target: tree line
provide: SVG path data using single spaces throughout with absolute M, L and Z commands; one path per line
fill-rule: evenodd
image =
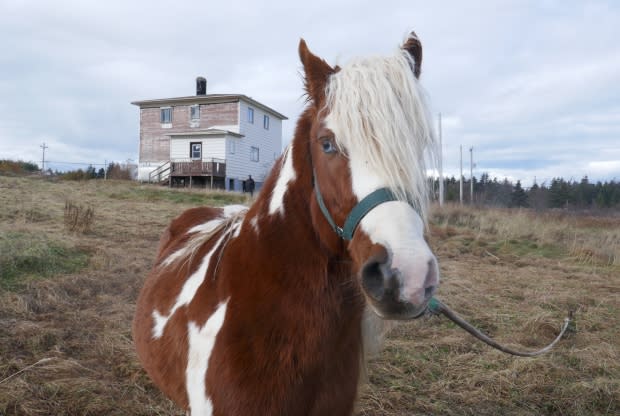
M 483 173 L 478 180 L 475 176 L 470 180 L 463 180 L 463 202 L 470 204 L 471 185 L 473 181 L 473 204 L 502 207 L 528 207 L 536 209 L 555 208 L 584 209 L 599 209 L 620 208 L 620 182 L 614 180 L 591 182 L 586 175 L 580 181 L 566 180 L 562 178 L 553 178 L 550 183 L 535 183 L 528 189 L 524 189 L 520 181 L 512 182 L 506 179 L 500 181 L 496 178 L 490 179 L 488 173 Z M 444 201 L 459 202 L 459 181 L 454 177 L 444 179 Z M 438 198 L 439 179 L 434 180 L 435 197 Z
M 62 179 L 73 180 L 108 179 L 131 180 L 132 178 L 132 170 L 130 166 L 118 163 L 110 163 L 105 169 L 102 167 L 98 169 L 91 165 L 84 169 L 79 169 L 66 172 L 59 174 Z
M 105 178 L 110 179 L 115 179 L 128 180 L 133 179 L 131 166 L 130 165 L 111 162 L 105 169 L 102 167 L 98 169 L 91 165 L 84 169 L 81 168 L 65 172 L 55 171 L 48 169 L 43 173 L 37 164 L 32 162 L 16 161 L 4 159 L 0 159 L 0 174 L 11 175 L 20 175 L 43 174 L 46 176 L 51 176 L 58 177 L 62 179 L 73 180 L 80 180 L 101 179 Z

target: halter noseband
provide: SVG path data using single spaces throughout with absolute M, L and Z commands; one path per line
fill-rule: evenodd
M 388 188 L 381 188 L 374 191 L 368 195 L 355 205 L 345 220 L 343 227 L 339 227 L 329 213 L 326 207 L 320 191 L 319 185 L 316 179 L 316 174 L 314 174 L 314 183 L 316 198 L 321 211 L 328 222 L 337 235 L 344 240 L 349 241 L 353 238 L 353 235 L 360 221 L 375 207 L 385 202 L 394 201 L 398 200 L 395 194 Z

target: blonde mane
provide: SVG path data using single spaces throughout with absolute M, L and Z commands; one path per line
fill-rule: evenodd
M 229 240 L 235 236 L 245 217 L 248 209 L 243 209 L 214 219 L 194 227 L 187 232 L 192 235 L 184 244 L 181 248 L 170 255 L 160 263 L 166 267 L 180 260 L 185 264 L 191 264 L 200 247 L 215 237 L 218 233 L 222 232 L 222 235 L 216 244 L 216 248 L 219 242 L 223 242 L 223 247 L 225 247 Z M 218 258 L 217 265 L 219 263 L 223 250 L 221 250 Z
M 427 177 L 427 161 L 434 164 L 436 142 L 431 115 L 427 107 L 425 94 L 413 72 L 414 62 L 409 53 L 400 48 L 394 56 L 382 57 L 358 58 L 349 63 L 331 77 L 326 89 L 326 107 L 330 109 L 325 121 L 334 133 L 337 146 L 344 151 L 355 149 L 355 153 L 361 155 L 372 171 L 380 176 L 401 200 L 410 200 L 426 223 L 429 192 L 429 181 Z

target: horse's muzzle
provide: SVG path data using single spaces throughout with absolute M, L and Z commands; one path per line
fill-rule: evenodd
M 420 279 L 423 283 L 419 289 L 415 289 L 412 293 L 404 293 L 404 280 L 408 276 L 403 276 L 399 269 L 392 268 L 386 252 L 377 253 L 364 264 L 361 271 L 361 280 L 363 289 L 375 310 L 384 319 L 412 319 L 421 316 L 424 312 L 435 291 L 438 280 L 436 259 L 429 260 L 424 271 L 425 277 Z

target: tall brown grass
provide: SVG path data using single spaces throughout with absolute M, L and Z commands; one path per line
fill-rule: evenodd
M 616 216 L 598 216 L 576 213 L 560 210 L 551 210 L 540 212 L 527 209 L 511 209 L 458 206 L 460 205 L 448 205 L 442 208 L 434 207 L 432 221 L 438 226 L 457 226 L 472 232 L 477 236 L 497 238 L 504 241 L 518 239 L 565 248 L 568 253 L 579 261 L 616 266 L 620 265 L 620 213 Z
M 551 353 L 535 359 L 512 358 L 482 345 L 443 319 L 429 318 L 400 324 L 388 337 L 385 350 L 368 364 L 369 383 L 360 396 L 357 415 L 608 415 L 620 413 L 620 356 L 618 340 L 620 336 L 620 269 L 618 265 L 618 218 L 580 217 L 559 213 L 464 208 L 453 206 L 433 211 L 429 239 L 441 265 L 442 281 L 437 296 L 500 342 L 533 349 L 549 342 L 555 335 L 568 308 L 577 310 L 576 333 L 561 341 Z M 0 236 L 10 236 L 11 247 L 23 247 L 13 240 L 36 237 L 50 244 L 61 244 L 68 252 L 88 253 L 87 261 L 77 270 L 64 269 L 49 275 L 19 274 L 19 284 L 0 290 L 0 415 L 179 415 L 183 414 L 155 389 L 139 365 L 133 349 L 130 328 L 136 296 L 152 263 L 160 234 L 171 219 L 190 206 L 242 202 L 240 195 L 168 189 L 118 181 L 54 182 L 38 179 L 0 177 Z M 78 201 L 81 206 L 97 207 L 88 233 L 72 232 L 65 227 L 65 201 Z

